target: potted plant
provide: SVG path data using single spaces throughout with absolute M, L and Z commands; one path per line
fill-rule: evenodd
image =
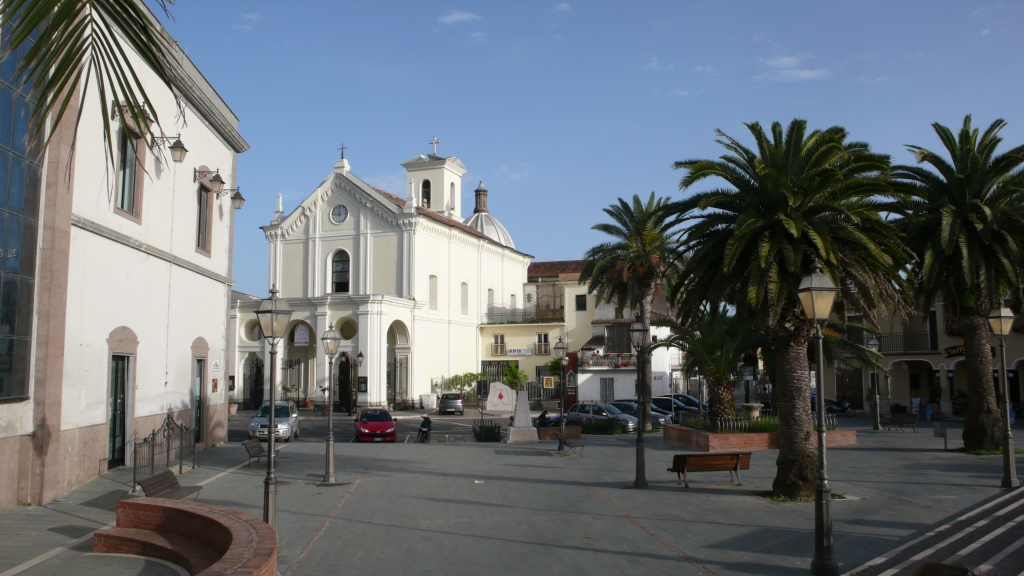
M 228 408 L 228 415 L 230 416 L 236 414 L 238 409 L 238 405 L 236 400 L 232 398 L 233 399 L 229 399 Z
M 307 397 L 303 399 L 303 408 L 308 409 L 312 409 L 313 407 L 313 402 Z

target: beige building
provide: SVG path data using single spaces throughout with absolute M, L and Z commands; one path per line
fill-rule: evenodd
M 967 366 L 964 360 L 963 339 L 958 333 L 955 324 L 950 322 L 940 303 L 926 314 L 906 316 L 899 314 L 883 314 L 879 322 L 879 351 L 883 356 L 879 363 L 888 369 L 889 375 L 878 374 L 881 412 L 888 413 L 890 404 L 897 403 L 911 410 L 916 403 L 923 414 L 930 407 L 933 413 L 946 416 L 955 414 L 951 399 L 960 391 L 969 395 Z M 867 395 L 871 376 L 869 370 L 856 367 L 841 367 L 825 373 L 825 387 L 827 396 L 842 395 L 851 401 L 856 409 L 869 409 Z M 1019 407 L 1022 396 L 1022 384 L 1017 367 L 1024 361 L 1024 326 L 1015 325 L 1013 333 L 1008 337 L 1006 353 L 1011 401 Z M 993 358 L 993 377 L 997 383 L 1000 365 L 998 337 L 992 336 Z M 851 320 L 861 321 L 862 316 L 850 315 Z

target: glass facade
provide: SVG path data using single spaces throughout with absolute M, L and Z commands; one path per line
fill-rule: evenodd
M 30 117 L 33 101 L 30 97 L 31 86 L 16 75 L 18 59 L 32 46 L 29 39 L 20 48 L 20 55 L 12 55 L 0 63 L 0 247 L 0 364 L 0 402 L 28 398 L 28 384 L 38 225 L 41 169 L 38 150 L 31 148 Z M 2 41 L 6 41 L 8 31 L 4 29 Z

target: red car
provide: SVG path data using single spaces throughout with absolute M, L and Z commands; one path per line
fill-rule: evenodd
M 397 438 L 396 429 L 396 422 L 386 408 L 380 407 L 369 407 L 361 409 L 358 416 L 355 420 L 355 437 L 357 441 L 380 442 L 396 442 Z

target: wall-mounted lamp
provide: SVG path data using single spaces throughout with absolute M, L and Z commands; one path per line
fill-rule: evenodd
M 166 144 L 169 142 L 174 141 L 169 145 L 172 161 L 176 163 L 182 163 L 188 151 L 180 140 L 180 134 L 173 136 L 154 136 L 152 144 L 154 146 L 157 144 Z
M 237 210 L 242 208 L 245 201 L 244 197 L 240 194 L 240 186 L 235 188 L 224 188 L 225 182 L 219 173 L 219 169 L 212 171 L 194 169 L 194 176 L 193 181 L 196 182 L 211 175 L 209 182 L 210 190 L 216 194 L 216 198 L 221 198 L 229 193 L 234 192 L 231 198 L 232 207 Z

